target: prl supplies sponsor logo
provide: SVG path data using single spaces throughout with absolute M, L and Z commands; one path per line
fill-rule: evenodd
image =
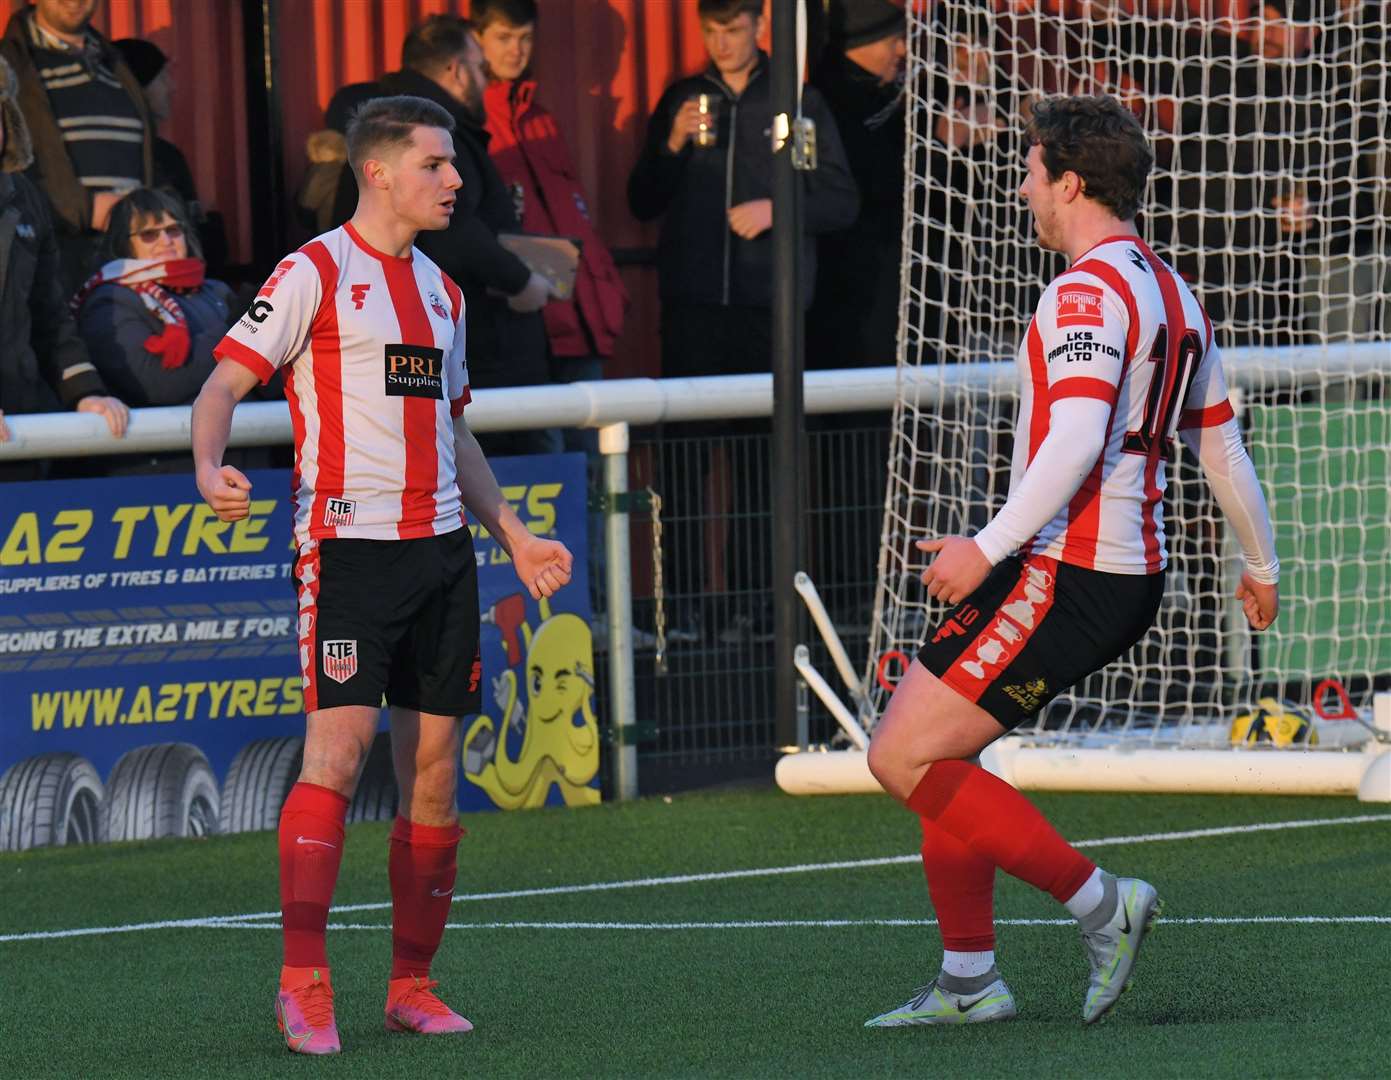
M 342 498 L 330 498 L 326 500 L 324 512 L 324 525 L 332 527 L 343 527 L 352 525 L 355 513 L 355 501 Z
M 406 396 L 443 400 L 443 352 L 439 348 L 405 345 L 386 345 L 384 358 L 385 372 L 385 393 L 389 396 Z
M 1104 326 L 1104 319 L 1102 309 L 1102 291 L 1100 287 L 1081 284 L 1068 283 L 1060 287 L 1057 295 L 1056 324 L 1059 328 L 1075 326 Z
M 322 642 L 323 668 L 325 676 L 341 684 L 345 682 L 356 674 L 358 669 L 358 643 L 356 639 L 349 640 L 337 639 Z

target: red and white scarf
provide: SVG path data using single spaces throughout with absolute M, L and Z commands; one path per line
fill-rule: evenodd
M 193 292 L 204 284 L 205 264 L 199 258 L 165 259 L 120 259 L 109 262 L 87 280 L 70 301 L 70 308 L 75 317 L 86 300 L 97 287 L 107 284 L 117 284 L 135 291 L 147 308 L 165 325 L 162 331 L 147 338 L 143 344 L 149 352 L 160 355 L 162 367 L 169 369 L 179 368 L 186 362 L 190 348 L 190 337 L 185 316 L 171 292 Z

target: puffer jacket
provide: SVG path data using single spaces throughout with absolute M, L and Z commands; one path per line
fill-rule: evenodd
M 484 95 L 490 156 L 518 206 L 523 230 L 529 233 L 570 237 L 580 241 L 580 260 L 572 300 L 551 300 L 542 311 L 552 352 L 556 356 L 611 356 L 621 331 L 629 298 L 612 258 L 593 225 L 573 161 L 553 115 L 535 100 L 535 81 L 492 82 Z

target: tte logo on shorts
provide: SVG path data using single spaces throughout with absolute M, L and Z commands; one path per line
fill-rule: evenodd
M 323 525 L 333 527 L 350 526 L 353 522 L 355 511 L 355 501 L 341 498 L 328 498 L 325 504 Z
M 1060 287 L 1057 297 L 1056 324 L 1060 328 L 1074 326 L 1105 326 L 1102 310 L 1102 289 L 1098 287 L 1082 284 L 1066 284 Z
M 351 640 L 327 640 L 322 643 L 323 663 L 324 674 L 329 678 L 341 684 L 345 682 L 356 674 L 358 669 L 358 646 L 357 639 Z
M 385 394 L 391 396 L 428 398 L 443 400 L 443 352 L 439 348 L 394 344 L 384 346 Z

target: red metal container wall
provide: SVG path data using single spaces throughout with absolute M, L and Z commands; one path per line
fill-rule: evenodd
M 706 64 L 694 0 L 541 0 L 535 66 L 541 86 L 538 98 L 555 113 L 567 138 L 601 234 L 614 247 L 638 247 L 655 243 L 656 229 L 634 221 L 626 205 L 626 179 L 641 142 L 647 117 L 669 81 Z M 204 202 L 226 215 L 233 263 L 251 260 L 250 170 L 264 166 L 264 151 L 247 132 L 242 3 L 255 0 L 102 0 L 94 24 L 111 38 L 144 37 L 156 43 L 171 59 L 177 87 L 173 117 L 162 134 L 185 151 Z M 305 169 L 305 137 L 322 125 L 323 111 L 335 90 L 346 83 L 373 79 L 399 66 L 401 44 L 410 26 L 430 13 L 468 13 L 469 0 L 279 0 L 279 98 L 283 119 L 286 192 L 293 193 Z M 649 267 L 628 267 L 622 272 L 635 301 L 610 375 L 657 374 L 655 272 Z M 0 0 L 3 15 L 25 7 L 25 0 Z

